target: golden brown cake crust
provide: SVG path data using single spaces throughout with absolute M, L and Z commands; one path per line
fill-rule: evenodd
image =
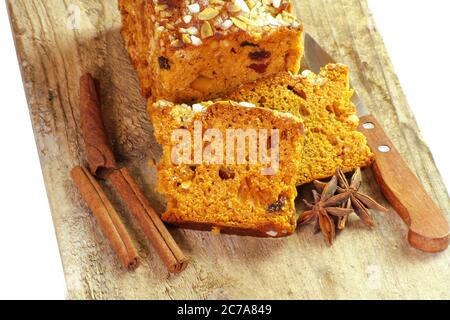
M 132 62 L 140 77 L 143 94 L 155 101 L 161 99 L 177 102 L 192 102 L 209 100 L 231 92 L 240 85 L 281 71 L 298 72 L 302 53 L 303 26 L 291 13 L 290 1 L 257 0 L 252 2 L 242 0 L 210 1 L 168 1 L 120 0 L 119 5 L 122 15 L 122 34 Z M 241 8 L 245 4 L 247 9 Z
M 287 232 L 278 228 L 278 226 L 271 224 L 261 226 L 257 229 L 242 228 L 222 226 L 218 226 L 214 224 L 201 223 L 195 222 L 184 221 L 182 222 L 169 222 L 174 226 L 181 228 L 201 231 L 216 232 L 216 230 L 222 234 L 227 234 L 234 235 L 255 237 L 262 238 L 280 238 L 288 236 L 293 234 L 294 230 Z M 267 233 L 269 232 L 273 232 L 278 234 L 274 236 Z
M 302 75 L 294 75 L 287 73 L 282 73 L 242 86 L 227 98 L 237 101 L 247 101 L 253 103 L 257 106 L 291 113 L 302 118 L 305 122 L 306 134 L 302 163 L 298 175 L 298 186 L 315 180 L 327 178 L 333 175 L 336 169 L 340 168 L 345 172 L 349 172 L 359 167 L 369 166 L 373 159 L 373 154 L 368 146 L 365 136 L 356 130 L 360 122 L 355 107 L 351 102 L 352 90 L 349 85 L 349 70 L 344 64 L 331 64 L 324 67 L 318 75 L 306 70 Z
M 157 139 L 163 148 L 163 156 L 158 165 L 158 191 L 166 195 L 168 206 L 162 217 L 164 221 L 175 225 L 197 229 L 263 237 L 282 237 L 293 233 L 296 227 L 297 216 L 294 203 L 297 193 L 295 185 L 296 175 L 301 158 L 301 150 L 303 143 L 303 125 L 300 119 L 292 115 L 255 107 L 250 104 L 239 104 L 229 101 L 191 105 L 178 105 L 165 101 L 160 101 L 154 107 L 149 108 Z M 256 133 L 266 129 L 270 134 L 269 140 L 263 140 L 258 146 L 258 155 L 264 149 L 272 148 L 275 137 L 273 131 L 276 127 L 279 131 L 279 157 L 275 157 L 279 164 L 275 170 L 263 175 L 263 170 L 274 167 L 259 162 L 249 163 L 250 154 L 248 145 L 244 157 L 247 161 L 241 164 L 227 161 L 216 163 L 200 162 L 200 164 L 191 162 L 174 164 L 173 151 L 176 144 L 171 133 L 181 128 L 195 135 L 195 128 L 200 122 L 202 126 L 199 130 L 205 134 L 210 129 L 218 129 L 225 137 L 229 130 L 241 130 L 254 129 Z M 238 143 L 232 154 L 237 155 Z M 203 144 L 204 147 L 211 146 L 211 142 Z M 192 140 L 188 146 L 195 148 Z

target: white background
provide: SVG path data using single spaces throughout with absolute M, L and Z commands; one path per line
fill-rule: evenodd
M 30 121 L 4 1 L 0 1 L 0 102 L 0 255 L 0 299 L 65 299 L 65 284 L 55 236 Z M 448 188 L 450 184 L 450 148 L 448 130 L 450 126 L 450 80 L 450 47 L 449 43 L 450 19 L 450 0 L 368 0 L 378 27 L 384 39 L 396 70 L 423 135 L 431 150 Z

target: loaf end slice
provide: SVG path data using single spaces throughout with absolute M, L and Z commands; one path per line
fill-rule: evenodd
M 132 62 L 139 75 L 143 95 L 155 101 L 161 99 L 176 102 L 186 102 L 203 101 L 223 96 L 230 93 L 240 85 L 282 71 L 298 73 L 303 47 L 303 26 L 292 13 L 292 6 L 290 0 L 272 1 L 263 0 L 217 1 L 204 1 L 154 0 L 119 0 L 119 6 L 122 18 L 122 34 Z

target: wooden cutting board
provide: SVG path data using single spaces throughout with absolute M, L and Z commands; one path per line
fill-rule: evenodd
M 159 212 L 164 209 L 162 197 L 154 191 L 155 179 L 154 161 L 158 159 L 160 152 L 145 112 L 145 102 L 140 96 L 137 78 L 130 64 L 119 33 L 120 19 L 115 0 L 7 0 L 32 120 L 61 254 L 69 299 L 150 298 L 160 299 L 263 298 L 290 299 L 328 298 L 450 298 L 450 251 L 437 254 L 425 254 L 410 247 L 406 240 L 406 228 L 401 220 L 392 210 L 386 215 L 373 213 L 378 227 L 371 232 L 355 219 L 339 237 L 333 247 L 329 248 L 321 236 L 313 236 L 311 227 L 304 227 L 291 237 L 278 240 L 230 236 L 175 229 L 170 231 L 191 260 L 189 268 L 179 276 L 170 275 L 115 195 L 111 195 L 140 250 L 143 265 L 134 273 L 122 269 L 69 178 L 69 170 L 84 159 L 83 143 L 80 136 L 78 102 L 78 81 L 81 74 L 88 71 L 98 77 L 103 85 L 102 98 L 106 125 L 114 146 L 115 153 L 130 169 L 143 186 L 148 197 Z M 449 197 L 430 153 L 421 136 L 365 0 L 298 0 L 296 4 L 297 10 L 308 31 L 339 61 L 348 64 L 352 71 L 352 81 L 363 100 L 379 120 L 449 219 L 450 207 Z M 363 174 L 367 182 L 365 191 L 387 206 L 369 169 Z

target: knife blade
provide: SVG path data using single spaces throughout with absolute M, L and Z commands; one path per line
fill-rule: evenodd
M 372 169 L 382 192 L 395 210 L 409 228 L 408 241 L 413 247 L 426 252 L 439 252 L 448 248 L 450 237 L 449 225 L 442 211 L 427 193 L 423 186 L 376 119 L 370 112 L 356 92 L 355 92 L 351 100 L 356 107 L 360 122 L 359 130 L 367 137 L 368 143 L 375 155 L 375 160 Z M 318 43 L 311 35 L 305 34 L 303 66 L 316 73 L 320 73 L 320 68 L 335 61 Z

